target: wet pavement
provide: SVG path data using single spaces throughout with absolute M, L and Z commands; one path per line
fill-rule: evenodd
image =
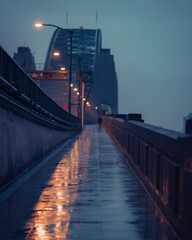
M 103 129 L 96 125 L 86 126 L 82 134 L 67 142 L 63 146 L 55 155 L 53 154 L 44 160 L 44 165 L 36 169 L 33 173 L 29 172 L 26 176 L 0 196 L 0 239 L 4 240 L 11 239 L 48 239 L 107 240 L 173 240 L 177 239 L 166 222 L 161 213 L 150 199 L 134 174 L 121 155 L 114 143 Z

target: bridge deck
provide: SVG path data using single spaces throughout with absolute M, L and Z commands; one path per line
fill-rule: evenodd
M 20 179 L 5 192 L 0 195 L 0 239 L 68 239 L 89 240 L 96 239 L 111 240 L 138 239 L 157 240 L 177 239 L 162 216 L 161 213 L 150 199 L 130 168 L 122 157 L 117 148 L 105 131 L 98 126 L 86 126 L 82 134 L 65 143 L 60 150 L 46 158 L 43 162 L 34 169 L 29 172 L 21 179 Z

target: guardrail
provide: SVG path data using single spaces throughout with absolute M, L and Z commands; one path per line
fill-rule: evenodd
M 143 123 L 140 119 L 137 121 L 126 121 L 124 116 L 119 119 L 117 114 L 115 117 L 102 117 L 104 127 L 115 140 L 123 153 L 127 161 L 130 163 L 137 175 L 143 183 L 152 197 L 159 206 L 179 236 L 183 239 L 192 239 L 192 209 L 191 205 L 192 199 L 192 135 L 188 135 L 181 133 L 164 129 Z
M 60 124 L 64 124 L 72 127 L 73 128 L 80 128 L 80 119 L 71 114 L 66 111 L 55 102 L 41 89 L 37 85 L 15 62 L 3 49 L 4 48 L 0 47 L 0 76 L 1 86 L 7 89 L 12 89 L 11 91 L 21 98 L 25 102 L 31 104 L 32 108 L 35 108 L 37 112 L 52 119 L 52 121 L 59 122 Z

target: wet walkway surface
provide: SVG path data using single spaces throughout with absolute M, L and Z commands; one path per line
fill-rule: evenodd
M 177 239 L 167 224 L 160 212 L 152 202 L 113 142 L 104 130 L 97 125 L 85 127 L 83 133 L 72 140 L 65 143 L 61 150 L 8 197 L 3 202 L 1 193 L 0 198 L 0 235 L 0 239 L 4 240 L 11 239 L 52 239 L 101 240 L 138 240 L 142 239 L 147 240 L 173 240 Z

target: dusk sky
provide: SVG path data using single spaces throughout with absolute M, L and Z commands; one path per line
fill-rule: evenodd
M 62 27 L 66 27 L 66 13 L 68 10 L 68 28 L 77 28 L 81 24 L 85 28 L 96 28 L 96 12 L 98 12 L 98 26 L 102 31 L 102 44 L 103 48 L 110 48 L 115 60 L 117 74 L 119 87 L 119 113 L 142 113 L 145 122 L 151 124 L 171 129 L 183 131 L 183 117 L 192 112 L 192 0 L 96 0 L 98 1 L 87 0 L 0 0 L 0 44 L 12 57 L 18 46 L 26 46 L 30 47 L 37 63 L 44 63 L 47 50 L 52 34 L 55 29 L 47 27 L 40 31 L 33 28 L 33 23 L 39 20 L 45 23 L 50 23 L 58 25 Z

